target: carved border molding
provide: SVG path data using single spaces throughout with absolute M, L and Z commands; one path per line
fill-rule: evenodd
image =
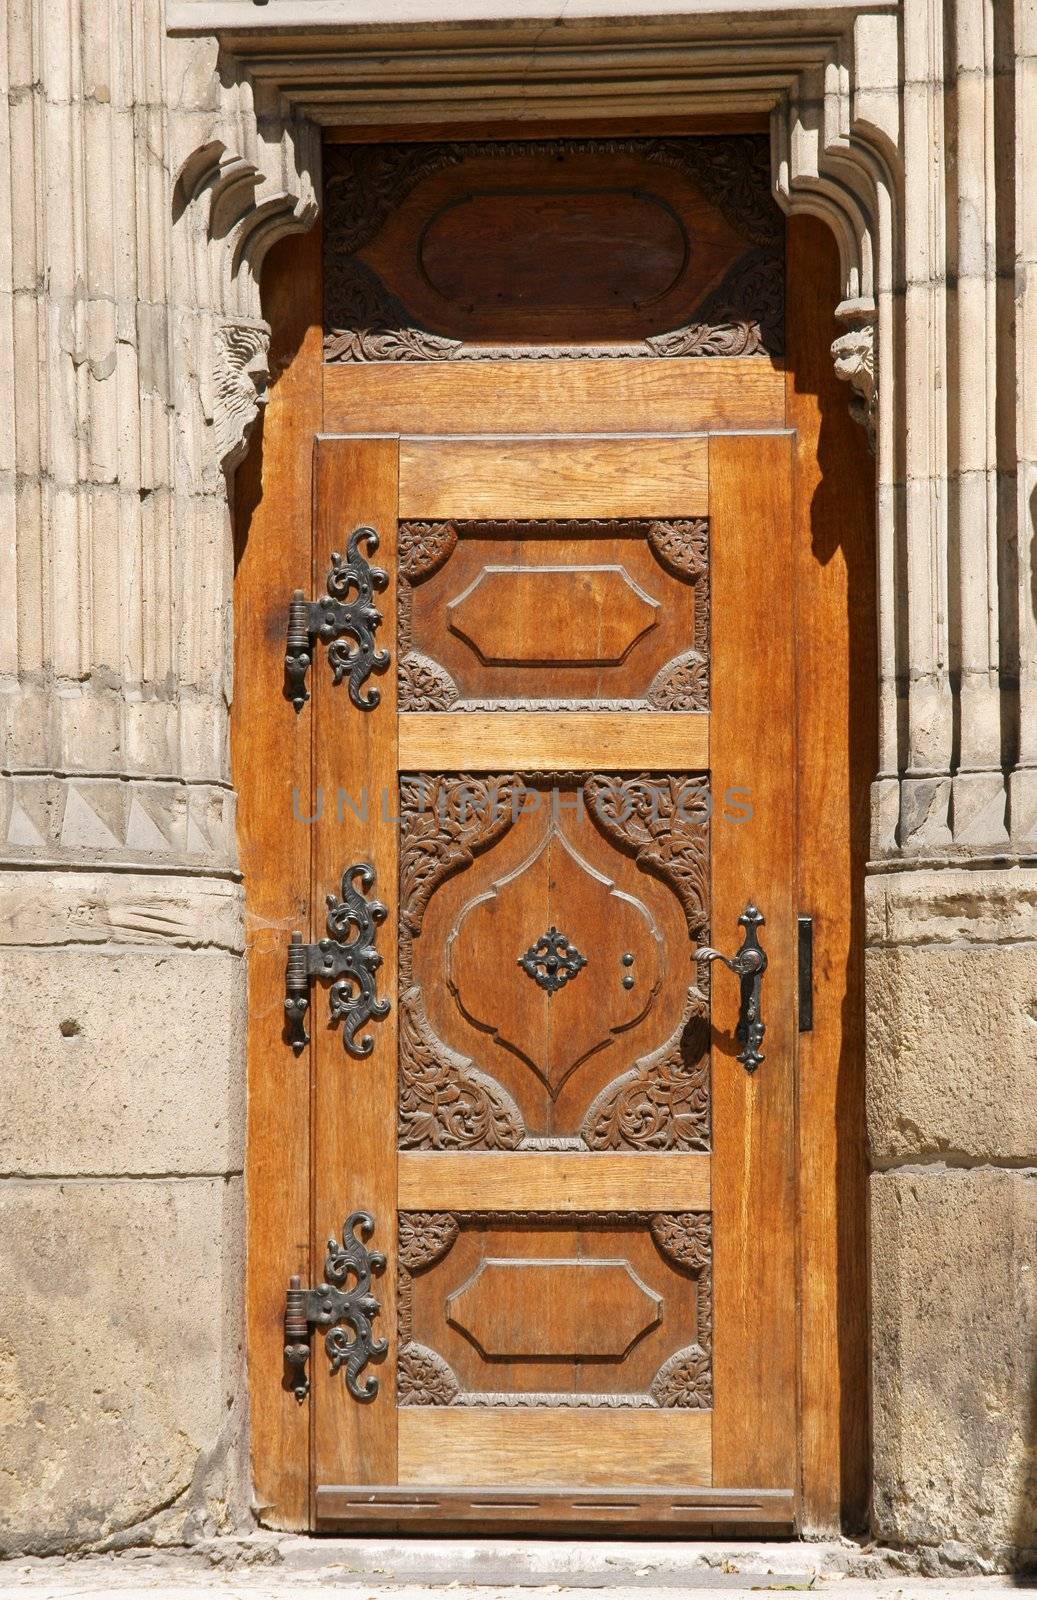
M 437 522 L 406 520 L 398 524 L 400 579 L 397 592 L 397 639 L 398 703 L 401 710 L 477 711 L 534 709 L 643 710 L 703 711 L 709 708 L 709 519 L 561 518 Z M 523 538 L 561 527 L 583 536 L 644 537 L 663 569 L 694 587 L 693 646 L 659 667 L 643 698 L 486 699 L 462 697 L 450 672 L 430 655 L 413 647 L 412 588 L 434 574 L 450 559 L 459 539 L 468 536 Z
M 609 1408 L 632 1409 L 674 1408 L 711 1409 L 713 1320 L 712 1268 L 712 1216 L 709 1212 L 643 1213 L 481 1212 L 399 1213 L 397 1398 L 400 1406 L 447 1406 L 463 1408 Z M 445 1357 L 413 1338 L 413 1277 L 444 1258 L 468 1221 L 486 1225 L 517 1224 L 605 1228 L 616 1223 L 647 1226 L 658 1249 L 683 1271 L 695 1276 L 697 1288 L 697 1340 L 667 1357 L 644 1392 L 466 1391 Z

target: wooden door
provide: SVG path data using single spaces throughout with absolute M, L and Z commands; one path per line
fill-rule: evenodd
M 233 733 L 249 956 L 248 1311 L 254 1479 L 264 1520 L 281 1527 L 716 1529 L 860 1527 L 867 1466 L 860 917 L 874 729 L 869 462 L 829 358 L 839 267 L 831 237 L 808 218 L 785 229 L 771 201 L 766 135 L 329 146 L 323 232 L 275 249 L 263 279 L 274 379 L 260 441 L 238 477 Z M 365 664 L 305 636 L 282 683 L 289 596 L 324 594 L 334 552 L 385 571 L 363 596 L 380 620 Z M 329 983 L 293 984 L 285 1030 L 286 958 L 296 929 L 295 965 L 320 938 L 366 939 L 369 1056 L 349 1053 Z M 704 940 L 732 955 L 750 896 L 762 908 L 764 1060 L 752 1075 L 738 1061 L 739 982 L 694 957 Z M 308 1325 L 320 1282 L 353 1291 L 364 1248 L 387 1258 L 371 1279 L 370 1360 L 350 1348 L 356 1327 Z M 794 911 L 814 918 L 813 1032 L 793 1036 Z M 373 1217 L 367 1242 L 342 1226 L 358 1211 Z M 327 895 L 344 906 L 329 931 Z M 312 1043 L 289 1048 L 301 1021 Z
M 382 568 L 370 589 L 385 632 L 398 619 L 392 668 L 335 687 L 322 662 L 313 674 L 315 906 L 330 905 L 328 933 L 369 950 L 363 979 L 351 968 L 345 1019 L 335 1021 L 329 988 L 313 997 L 315 1243 L 333 1236 L 363 1277 L 363 1250 L 384 1254 L 370 1325 L 346 1324 L 343 1367 L 315 1345 L 311 1370 L 318 1527 L 527 1522 L 682 1527 L 728 1521 L 789 1525 L 796 1477 L 793 1120 L 795 917 L 790 435 L 321 438 L 316 452 L 316 572 L 328 573 L 343 550 Z M 739 1062 L 740 983 L 696 955 L 709 941 L 733 956 L 749 902 L 763 913 L 762 1064 Z

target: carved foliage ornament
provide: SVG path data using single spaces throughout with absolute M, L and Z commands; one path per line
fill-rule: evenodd
M 683 907 L 690 936 L 698 943 L 703 942 L 708 923 L 708 852 L 709 786 L 706 778 L 669 777 L 644 773 L 632 778 L 589 776 L 584 789 L 590 813 L 606 835 L 634 856 L 639 865 L 657 874 L 674 889 Z
M 399 1145 L 405 1149 L 516 1149 L 522 1142 L 524 1129 L 520 1111 L 502 1087 L 436 1036 L 428 1021 L 420 989 L 413 985 L 400 996 L 399 1095 Z
M 337 362 L 523 358 L 736 356 L 784 353 L 784 221 L 771 196 L 769 144 L 766 135 L 738 135 L 725 138 L 505 141 L 411 145 L 332 146 L 327 155 L 325 177 L 325 359 Z M 388 216 L 424 178 L 473 158 L 501 161 L 528 156 L 557 157 L 560 151 L 574 155 L 633 155 L 686 175 L 746 241 L 747 248 L 720 284 L 679 326 L 632 342 L 594 345 L 476 345 L 424 328 L 357 253 L 375 238 Z
M 437 775 L 401 776 L 400 787 L 402 840 L 400 859 L 400 903 L 402 928 L 411 935 L 420 934 L 424 911 L 434 890 L 448 877 L 470 863 L 476 853 L 485 849 L 504 833 L 512 821 L 512 799 L 517 781 L 513 776 Z
M 689 987 L 684 1013 L 674 1034 L 660 1049 L 636 1062 L 632 1069 L 604 1088 L 591 1105 L 581 1128 L 584 1144 L 591 1150 L 630 1149 L 658 1151 L 710 1149 L 709 1037 L 706 1000 L 699 990 Z

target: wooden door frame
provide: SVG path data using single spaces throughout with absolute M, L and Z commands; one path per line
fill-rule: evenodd
M 799 909 L 816 920 L 815 1031 L 800 1035 L 798 1063 L 799 1532 L 861 1528 L 866 1520 L 869 1462 L 863 963 L 864 866 L 867 858 L 869 795 L 877 745 L 877 637 L 875 621 L 873 470 L 863 432 L 851 419 L 830 356 L 840 279 L 835 242 L 823 223 L 803 216 L 788 224 L 786 422 L 799 431 L 795 489 L 798 724 Z M 264 312 L 272 327 L 270 402 L 236 482 L 235 665 L 232 742 L 249 934 L 247 1321 L 255 1498 L 264 1524 L 297 1530 L 312 1526 L 310 1411 L 281 1387 L 284 1291 L 290 1274 L 317 1275 L 324 1264 L 310 1255 L 310 1095 L 304 1072 L 281 1042 L 278 1010 L 286 932 L 304 923 L 309 878 L 298 858 L 304 829 L 289 829 L 262 776 L 267 761 L 308 775 L 310 725 L 281 699 L 284 622 L 290 589 L 309 586 L 312 440 L 322 424 L 320 229 L 284 240 L 268 255 L 263 282 Z M 656 129 L 639 120 L 638 132 L 728 132 L 716 119 L 670 119 Z M 442 138 L 440 124 L 357 130 L 357 137 Z M 463 131 L 477 137 L 521 135 L 521 124 Z M 618 120 L 554 132 L 626 132 Z M 276 850 L 279 873 L 258 870 L 265 853 Z

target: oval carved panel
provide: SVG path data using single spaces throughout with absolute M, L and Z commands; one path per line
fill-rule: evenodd
M 419 260 L 430 285 L 448 301 L 465 300 L 476 313 L 501 315 L 510 309 L 543 303 L 562 306 L 578 291 L 581 308 L 612 312 L 619 304 L 638 309 L 668 292 L 685 268 L 690 246 L 680 218 L 658 197 L 640 191 L 603 186 L 597 189 L 566 188 L 553 193 L 512 187 L 474 192 L 448 204 L 428 220 L 420 240 Z
M 662 1320 L 662 1296 L 646 1287 L 627 1260 L 487 1258 L 460 1288 L 446 1297 L 447 1322 L 467 1337 L 486 1358 L 622 1359 L 634 1344 Z
M 469 587 L 446 605 L 450 630 L 468 643 L 483 663 L 491 665 L 615 665 L 622 661 L 638 641 L 655 626 L 661 604 L 636 583 L 621 564 L 592 565 L 484 566 Z
M 462 143 L 331 145 L 326 152 L 324 191 L 325 355 L 331 361 L 407 361 L 557 357 L 624 358 L 781 354 L 784 334 L 784 222 L 771 194 L 769 143 L 766 134 L 728 137 L 466 141 Z

